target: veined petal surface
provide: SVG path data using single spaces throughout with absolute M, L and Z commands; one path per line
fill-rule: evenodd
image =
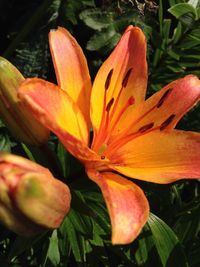
M 25 80 L 21 86 L 19 90 L 19 97 L 22 101 L 30 110 L 37 119 L 45 126 L 53 132 L 58 136 L 65 147 L 76 157 L 82 160 L 87 157 L 88 159 L 96 157 L 96 155 L 93 151 L 88 148 L 88 129 L 84 119 L 81 112 L 78 107 L 68 95 L 62 90 L 53 84 L 37 78 Z
M 147 79 L 146 47 L 146 41 L 143 32 L 137 27 L 129 26 L 116 47 L 109 57 L 100 68 L 94 82 L 91 95 L 91 108 L 90 113 L 95 135 L 99 134 L 98 133 L 100 127 L 103 132 L 104 122 L 108 112 L 109 112 L 109 127 L 112 127 L 115 122 L 120 115 L 119 115 L 128 101 L 131 99 L 135 106 L 139 103 L 144 100 L 146 91 Z
M 49 35 L 49 39 L 50 49 L 57 78 L 58 86 L 65 90 L 68 94 L 78 106 L 84 116 L 89 128 L 90 123 L 89 112 L 89 105 L 91 89 L 91 84 L 89 72 L 86 59 L 81 48 L 73 36 L 64 28 L 58 26 L 58 29 L 50 31 Z
M 142 228 L 146 222 L 148 218 L 149 214 L 149 205 L 147 200 L 142 190 L 135 184 L 117 174 L 110 172 L 104 172 L 100 173 L 93 170 L 88 170 L 87 172 L 90 178 L 95 182 L 96 182 L 101 189 L 108 209 L 111 221 L 112 227 L 112 244 L 127 244 L 133 241 L 139 234 Z
M 120 145 L 113 150 L 109 152 L 107 156 L 113 164 L 110 167 L 126 176 L 138 179 L 162 184 L 174 182 L 174 181 L 186 178 L 200 178 L 200 135 L 199 133 L 174 130 L 167 132 L 157 130 L 138 136 L 130 141 L 123 145 Z
M 123 118 L 116 126 L 114 134 L 113 139 L 118 139 L 125 135 L 141 132 L 155 128 L 159 128 L 166 131 L 174 128 L 183 115 L 197 103 L 200 98 L 200 81 L 197 76 L 191 75 L 184 76 L 185 77 L 172 82 L 159 91 L 153 95 L 143 103 L 134 109 L 131 110 L 128 116 Z

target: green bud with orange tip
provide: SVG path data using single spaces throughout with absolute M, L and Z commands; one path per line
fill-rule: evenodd
M 15 233 L 26 236 L 30 236 L 45 230 L 59 227 L 70 208 L 71 196 L 68 186 L 52 176 L 49 170 L 39 165 L 21 157 L 9 154 L 0 154 L 0 222 Z
M 17 95 L 19 86 L 24 80 L 23 76 L 16 67 L 7 60 L 0 56 L 0 117 L 4 122 L 11 132 L 15 138 L 27 144 L 32 145 L 40 145 L 46 143 L 48 139 L 49 135 L 49 131 L 43 126 L 31 115 L 29 111 L 27 111 L 25 106 L 21 103 Z

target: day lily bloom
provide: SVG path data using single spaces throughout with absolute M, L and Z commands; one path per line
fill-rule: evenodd
M 22 104 L 19 100 L 17 94 L 18 89 L 20 85 L 25 79 L 18 69 L 7 60 L 0 56 L 0 117 L 4 122 L 7 126 L 15 138 L 27 144 L 34 145 L 38 146 L 47 142 L 49 135 L 49 130 L 39 123 Z
M 68 188 L 65 184 L 53 177 L 49 170 L 24 158 L 9 154 L 0 154 L 0 222 L 13 231 L 20 235 L 29 236 L 48 229 L 53 229 L 59 227 L 68 211 L 69 211 L 71 198 L 70 192 Z
M 50 48 L 59 86 L 38 78 L 28 79 L 23 83 L 19 91 L 19 96 L 37 119 L 50 130 L 55 133 L 68 151 L 83 163 L 89 178 L 96 182 L 101 189 L 110 215 L 112 227 L 112 244 L 126 244 L 133 241 L 137 237 L 149 217 L 149 204 L 143 192 L 137 185 L 123 176 L 156 183 L 165 184 L 186 178 L 200 178 L 200 134 L 193 132 L 187 132 L 174 129 L 181 117 L 200 99 L 200 81 L 196 76 L 190 75 L 169 84 L 145 101 L 147 81 L 146 42 L 143 32 L 137 27 L 129 26 L 116 47 L 107 60 L 103 63 L 98 72 L 92 87 L 85 57 L 79 45 L 69 32 L 63 28 L 51 31 L 49 35 Z M 91 124 L 93 129 L 93 139 L 91 143 L 89 139 Z

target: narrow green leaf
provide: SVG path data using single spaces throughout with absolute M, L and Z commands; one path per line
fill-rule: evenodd
M 148 221 L 148 225 L 152 233 L 156 248 L 162 263 L 163 267 L 170 267 L 174 266 L 179 267 L 189 267 L 189 266 L 182 248 L 180 243 L 177 237 L 173 231 L 166 223 L 156 216 L 152 214 L 151 215 Z
M 175 44 L 179 41 L 182 36 L 183 30 L 182 23 L 180 22 L 178 22 L 178 24 L 176 28 L 175 27 L 172 39 L 174 44 Z
M 71 221 L 68 216 L 67 216 L 64 221 L 60 229 L 63 234 L 64 232 L 69 241 L 70 246 L 76 261 L 79 262 L 83 262 L 83 256 L 81 248 L 80 240 L 79 235 L 75 230 L 75 229 Z
M 197 17 L 196 10 L 193 6 L 187 3 L 180 3 L 178 4 L 177 4 L 168 9 L 168 11 L 178 19 L 182 16 L 186 14 L 191 13 L 195 19 Z
M 11 143 L 9 138 L 8 135 L 4 134 L 0 134 L 0 151 L 10 152 L 11 150 Z
M 159 9 L 158 13 L 159 11 L 158 16 L 159 18 L 160 32 L 162 36 L 163 30 L 163 4 L 162 0 L 159 0 Z
M 58 241 L 57 230 L 54 230 L 50 238 L 49 239 L 49 245 L 47 253 L 47 258 L 51 263 L 52 265 L 56 267 L 60 262 L 60 255 L 58 245 Z

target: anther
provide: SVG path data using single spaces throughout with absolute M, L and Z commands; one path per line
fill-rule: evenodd
M 168 125 L 172 122 L 176 115 L 174 114 L 171 115 L 162 123 L 160 127 L 160 131 L 165 130 L 163 129 L 167 128 Z
M 172 90 L 172 88 L 170 88 L 166 91 L 165 92 L 158 102 L 156 106 L 158 108 L 160 108 L 162 106 L 166 99 L 168 97 Z
M 127 72 L 123 79 L 122 83 L 122 87 L 126 87 L 131 73 L 133 68 L 130 68 Z
M 130 98 L 129 96 L 128 103 L 129 105 L 133 105 L 135 102 L 135 100 L 133 96 L 131 96 Z
M 107 90 L 109 88 L 112 76 L 113 72 L 113 69 L 111 69 L 107 76 L 105 83 L 105 90 Z
M 109 112 L 111 107 L 112 107 L 112 106 L 114 102 L 114 98 L 112 97 L 108 103 L 106 107 L 106 111 Z
M 101 155 L 101 160 L 104 160 L 105 158 L 105 156 L 103 155 Z
M 153 128 L 154 124 L 153 122 L 150 123 L 145 125 L 138 129 L 140 130 L 137 130 L 141 133 L 143 133 L 152 128 Z

